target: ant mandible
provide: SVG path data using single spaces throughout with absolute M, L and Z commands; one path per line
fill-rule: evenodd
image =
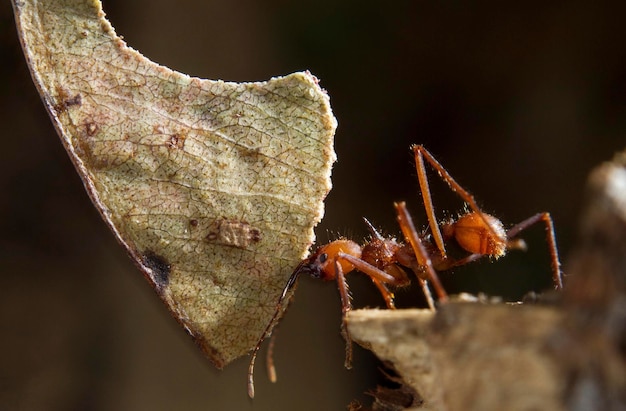
M 431 283 L 440 302 L 445 302 L 448 297 L 438 278 L 437 272 L 466 264 L 486 256 L 498 259 L 511 249 L 525 249 L 525 242 L 517 237 L 519 233 L 537 222 L 544 222 L 550 255 L 554 289 L 561 290 L 563 285 L 553 221 L 548 212 L 538 213 L 505 230 L 501 220 L 480 210 L 472 194 L 459 185 L 441 164 L 422 145 L 413 145 L 413 150 L 421 193 L 430 229 L 430 236 L 418 233 L 404 202 L 394 203 L 398 222 L 407 244 L 399 243 L 393 238 L 385 238 L 365 219 L 372 236 L 363 247 L 351 240 L 339 239 L 318 248 L 316 252 L 299 264 L 289 279 L 280 296 L 274 315 L 252 353 L 248 376 L 248 395 L 254 397 L 253 371 L 256 357 L 262 343 L 271 333 L 273 328 L 284 312 L 284 302 L 291 293 L 300 274 L 307 273 L 315 278 L 337 282 L 342 306 L 342 321 L 341 332 L 346 341 L 346 368 L 351 368 L 352 344 L 346 325 L 346 315 L 352 308 L 351 299 L 345 275 L 356 270 L 368 275 L 380 292 L 388 308 L 394 310 L 394 295 L 389 288 L 406 286 L 411 282 L 404 268 L 414 273 L 426 297 L 430 309 L 435 310 L 435 305 L 427 283 Z M 436 218 L 425 167 L 425 159 L 453 191 L 469 206 L 469 210 L 457 219 L 439 223 Z M 446 254 L 445 242 L 453 239 L 469 255 L 459 259 L 453 259 Z M 268 351 L 268 369 L 272 382 L 276 381 L 275 371 L 271 357 L 273 340 Z

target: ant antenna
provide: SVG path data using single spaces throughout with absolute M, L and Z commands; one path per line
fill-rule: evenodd
M 296 284 L 298 278 L 307 260 L 303 260 L 289 278 L 288 281 L 283 290 L 276 305 L 275 313 L 265 329 L 261 337 L 257 343 L 252 353 L 248 371 L 248 394 L 250 398 L 254 398 L 255 393 L 254 384 L 254 368 L 257 355 L 262 343 L 267 337 L 271 335 L 273 328 L 283 314 L 283 303 Z M 276 379 L 276 373 L 272 360 L 269 372 L 271 378 Z

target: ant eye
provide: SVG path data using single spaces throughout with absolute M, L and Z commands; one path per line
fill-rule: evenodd
M 319 257 L 319 261 L 320 263 L 324 263 L 326 262 L 328 258 L 328 254 L 326 253 L 322 253 Z

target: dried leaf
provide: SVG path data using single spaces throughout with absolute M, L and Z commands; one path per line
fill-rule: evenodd
M 350 313 L 348 327 L 355 341 L 371 349 L 380 358 L 392 364 L 408 385 L 423 397 L 424 404 L 406 409 L 453 410 L 561 410 L 561 375 L 545 348 L 555 326 L 562 318 L 562 314 L 550 307 L 530 306 L 485 305 L 474 303 L 450 303 L 442 306 L 436 314 L 426 310 L 358 310 Z
M 298 73 L 260 83 L 233 83 L 193 78 L 158 65 L 126 46 L 104 17 L 99 0 L 12 1 L 22 44 L 33 78 L 64 145 L 81 176 L 91 198 L 111 229 L 175 316 L 219 368 L 250 350 L 271 318 L 279 294 L 292 269 L 303 258 L 314 238 L 313 228 L 323 215 L 323 199 L 330 188 L 330 169 L 335 157 L 331 144 L 336 125 L 327 96 L 310 73 Z

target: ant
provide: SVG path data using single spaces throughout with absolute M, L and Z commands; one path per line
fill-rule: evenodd
M 426 297 L 430 310 L 436 309 L 428 284 L 431 283 L 440 302 L 446 302 L 448 298 L 436 272 L 467 264 L 486 256 L 497 259 L 512 249 L 526 249 L 526 243 L 517 237 L 519 233 L 536 223 L 544 222 L 550 255 L 553 281 L 555 290 L 562 290 L 563 284 L 553 222 L 549 212 L 537 213 L 506 230 L 499 219 L 480 210 L 472 194 L 462 188 L 441 164 L 422 145 L 413 145 L 413 150 L 421 193 L 430 229 L 430 234 L 418 233 L 404 202 L 394 203 L 398 223 L 407 243 L 402 243 L 393 238 L 385 238 L 364 218 L 366 224 L 371 233 L 371 239 L 362 246 L 351 240 L 339 239 L 320 247 L 309 257 L 301 262 L 290 277 L 279 298 L 274 315 L 252 353 L 248 376 L 248 395 L 254 397 L 253 373 L 256 356 L 264 339 L 271 335 L 272 329 L 285 312 L 284 301 L 289 301 L 294 287 L 300 274 L 307 273 L 314 278 L 337 282 L 342 306 L 342 321 L 341 332 L 346 342 L 346 368 L 351 368 L 352 344 L 346 323 L 346 315 L 352 308 L 351 299 L 345 275 L 356 270 L 368 275 L 381 294 L 388 308 L 394 310 L 394 295 L 388 287 L 402 287 L 411 283 L 405 269 L 414 273 Z M 454 192 L 469 206 L 469 210 L 456 219 L 438 223 L 434 210 L 424 160 L 431 166 Z M 469 255 L 456 259 L 448 256 L 444 243 L 453 239 Z M 268 350 L 268 369 L 271 381 L 275 383 L 276 377 L 272 359 L 273 339 Z

